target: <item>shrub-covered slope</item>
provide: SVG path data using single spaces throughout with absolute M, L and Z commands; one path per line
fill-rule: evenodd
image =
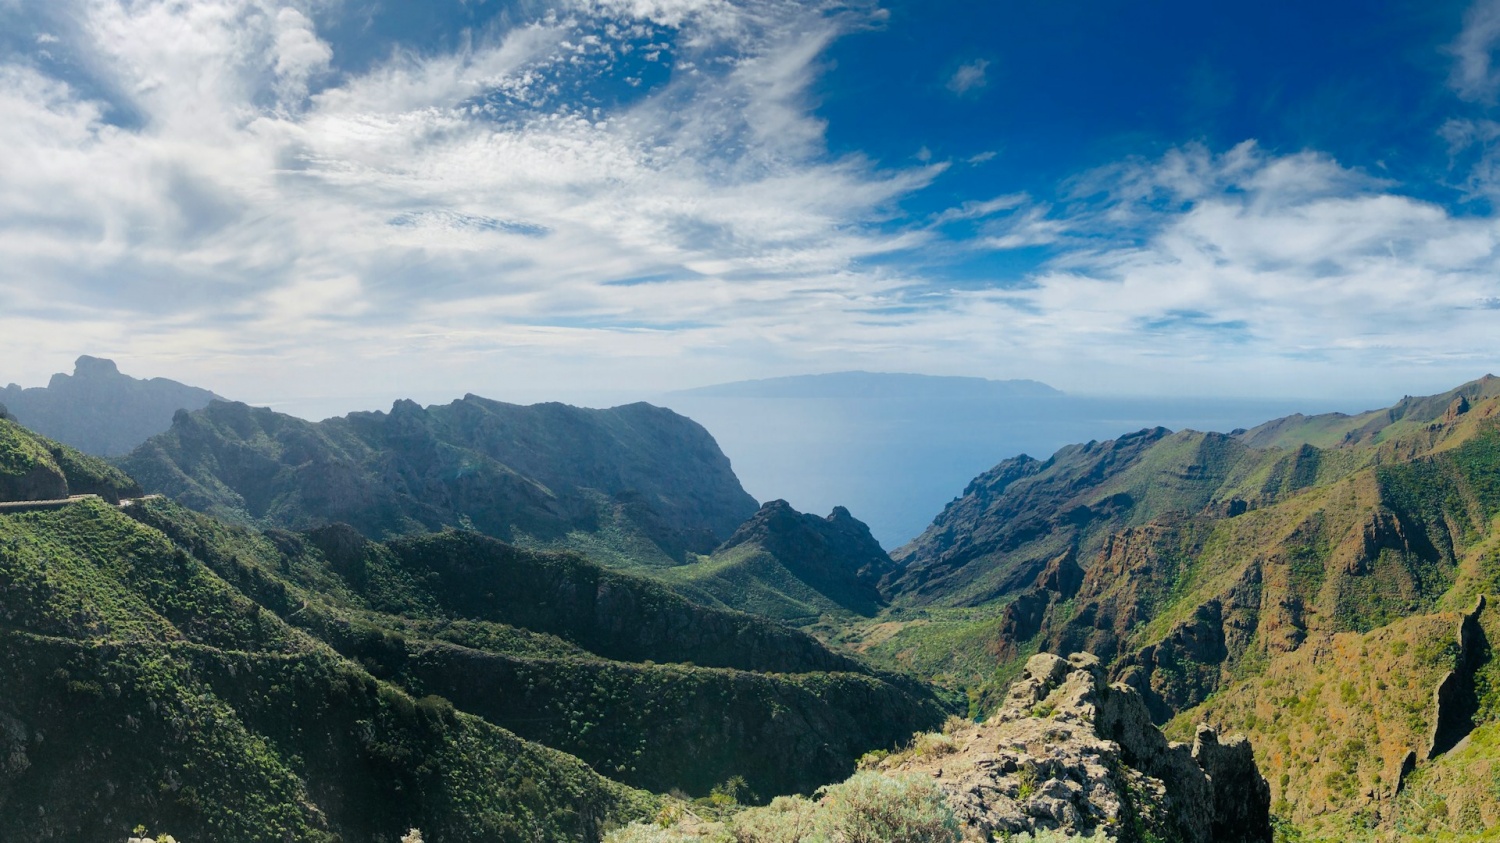
M 553 403 L 521 407 L 469 396 L 448 405 L 422 408 L 409 401 L 396 402 L 390 413 L 359 413 L 315 423 L 240 404 L 217 402 L 198 412 L 178 414 L 170 430 L 139 447 L 121 464 L 150 491 L 164 493 L 200 511 L 260 525 L 299 529 L 343 521 L 372 538 L 463 525 L 517 543 L 549 547 L 581 546 L 610 558 L 667 565 L 683 562 L 688 551 L 708 552 L 756 510 L 756 502 L 744 492 L 711 436 L 697 424 L 670 411 L 642 404 L 593 411 Z
M 847 774 L 860 753 L 897 743 L 944 716 L 929 693 L 909 681 L 885 678 L 801 633 L 750 615 L 699 606 L 649 580 L 603 569 L 575 555 L 523 551 L 474 533 L 450 532 L 374 544 L 342 524 L 309 532 L 257 534 L 161 501 L 147 501 L 129 512 L 159 529 L 261 604 L 383 678 L 421 695 L 436 694 L 517 734 L 574 753 L 614 779 L 660 791 L 676 788 L 700 795 L 733 776 L 742 776 L 761 795 L 809 790 Z
M 141 495 L 140 487 L 122 472 L 105 462 L 31 432 L 0 412 L 0 503 L 67 499 L 71 495 L 95 494 L 117 504 L 121 499 Z
M 596 775 L 579 761 L 517 737 L 439 700 L 416 700 L 398 686 L 383 682 L 230 585 L 184 548 L 105 503 L 87 501 L 54 511 L 0 515 L 0 671 L 6 690 L 0 700 L 0 812 L 36 840 L 121 840 L 138 824 L 186 839 L 254 841 L 309 840 L 394 840 L 412 825 L 439 840 L 594 840 L 606 822 L 645 811 L 648 798 Z
M 112 457 L 125 454 L 151 437 L 167 430 L 176 410 L 199 410 L 217 397 L 211 392 L 162 378 L 138 379 L 121 374 L 113 361 L 86 356 L 77 359 L 73 375 L 55 374 L 47 387 L 24 389 L 14 383 L 0 390 L 0 401 L 28 428 L 90 454 Z

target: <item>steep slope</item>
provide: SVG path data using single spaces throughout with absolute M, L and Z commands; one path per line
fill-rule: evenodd
M 891 554 L 902 567 L 887 589 L 913 603 L 980 604 L 1026 587 L 1049 561 L 1071 549 L 1085 557 L 1096 551 L 1110 533 L 1168 512 L 1201 510 L 1226 495 L 1226 484 L 1252 471 L 1268 458 L 1226 435 L 1154 428 L 1109 441 L 1066 447 L 1045 462 L 1022 456 L 1004 462 L 974 480 L 915 541 Z
M 1180 736 L 1199 718 L 1249 733 L 1282 813 L 1315 833 L 1343 840 L 1353 827 L 1393 834 L 1402 781 L 1413 774 L 1437 794 L 1463 777 L 1436 772 L 1443 756 L 1486 719 L 1480 706 L 1489 646 L 1471 631 L 1490 623 L 1473 603 L 1500 584 L 1500 397 L 1490 377 L 1448 393 L 1361 417 L 1280 421 L 1232 436 L 1156 431 L 1065 450 L 1047 462 L 1013 460 L 976 481 L 922 539 L 894 555 L 909 567 L 888 582 L 896 607 L 977 606 L 966 630 L 996 658 L 991 686 L 976 693 L 983 710 L 1019 660 L 1030 652 L 1088 650 L 1104 659 L 1117 679 L 1136 689 L 1158 723 L 1173 718 Z M 1258 446 L 1269 432 L 1283 445 Z M 983 620 L 981 610 L 999 611 L 998 621 Z
M 132 506 L 129 514 L 159 529 L 268 609 L 319 638 L 375 675 L 422 694 L 439 693 L 461 708 L 522 735 L 579 756 L 606 775 L 637 786 L 702 794 L 726 780 L 741 775 L 758 794 L 807 791 L 847 774 L 860 753 L 899 742 L 944 716 L 929 694 L 908 681 L 883 678 L 805 635 L 755 617 L 696 605 L 649 580 L 603 569 L 575 555 L 522 551 L 474 533 L 450 532 L 380 543 L 369 542 L 348 526 L 333 525 L 303 535 L 276 532 L 261 536 L 156 499 Z
M 178 414 L 170 431 L 142 445 L 121 464 L 150 491 L 165 493 L 196 509 L 234 520 L 297 529 L 344 521 L 371 537 L 465 525 L 513 542 L 546 547 L 587 547 L 593 555 L 625 564 L 671 564 L 683 562 L 689 551 L 708 552 L 756 509 L 710 436 L 693 421 L 644 403 L 597 411 L 552 404 L 519 407 L 468 396 L 451 404 L 423 409 L 408 401 L 397 402 L 390 413 L 358 413 L 316 424 L 240 404 L 217 402 L 198 412 Z
M 649 811 L 651 799 L 598 776 L 575 758 L 522 740 L 435 697 L 418 700 L 360 668 L 231 586 L 181 546 L 103 502 L 85 501 L 52 511 L 0 515 L 0 671 L 7 685 L 0 706 L 0 812 L 39 840 L 120 840 L 137 824 L 186 839 L 257 841 L 392 840 L 414 825 L 444 840 L 594 840 L 605 824 Z
M 855 777 L 821 792 L 818 801 L 779 799 L 768 806 L 739 811 L 722 822 L 710 824 L 670 808 L 656 827 L 638 823 L 606 837 L 607 843 L 714 841 L 913 841 L 950 843 L 1004 840 L 1089 840 L 1098 843 L 1267 843 L 1273 839 L 1268 789 L 1242 736 L 1222 741 L 1211 727 L 1200 726 L 1191 745 L 1170 743 L 1150 722 L 1142 703 L 1129 686 L 1107 686 L 1098 658 L 1075 653 L 1066 660 L 1048 653 L 1032 657 L 995 716 L 981 725 L 952 719 L 941 733 L 920 734 L 900 753 L 871 753 Z
M 102 456 L 121 456 L 153 436 L 168 430 L 176 410 L 198 410 L 217 398 L 212 392 L 162 378 L 138 379 L 121 374 L 113 361 L 83 355 L 76 361 L 73 375 L 55 374 L 47 387 L 24 389 L 14 383 L 0 390 L 0 404 L 6 405 L 18 421 L 37 432 L 90 454 Z
M 710 605 L 721 605 L 795 624 L 813 623 L 826 613 L 872 616 L 885 604 L 877 585 L 895 566 L 865 525 L 840 506 L 825 518 L 797 512 L 783 500 L 768 502 L 707 559 L 657 572 L 660 578 L 684 593 Z
M 1391 407 L 1350 416 L 1336 413 L 1311 416 L 1295 415 L 1275 420 L 1235 434 L 1238 439 L 1256 448 L 1295 448 L 1302 445 L 1312 445 L 1323 448 L 1344 445 L 1375 442 L 1423 427 L 1451 412 L 1456 415 L 1466 411 L 1473 403 L 1500 396 L 1500 378 L 1487 375 L 1448 392 L 1432 396 L 1406 397 Z
M 113 503 L 142 494 L 139 485 L 110 464 L 33 433 L 9 418 L 4 411 L 0 411 L 0 504 L 65 499 L 72 495 L 98 495 Z

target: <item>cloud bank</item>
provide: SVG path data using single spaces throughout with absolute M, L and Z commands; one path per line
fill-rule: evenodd
M 886 20 L 874 6 L 770 0 L 580 0 L 529 19 L 501 18 L 440 51 L 393 48 L 370 66 L 348 69 L 322 24 L 351 9 L 335 0 L 67 0 L 40 12 L 0 5 L 0 22 L 31 36 L 0 61 L 0 330 L 15 379 L 41 379 L 83 350 L 150 362 L 134 368 L 193 380 L 258 400 L 352 390 L 360 396 L 489 389 L 501 397 L 637 384 L 643 391 L 796 371 L 860 368 L 1037 377 L 1084 389 L 1108 384 L 1224 391 L 1224 375 L 1282 383 L 1359 370 L 1479 372 L 1495 354 L 1496 224 L 1489 216 L 1458 217 L 1316 152 L 1274 154 L 1250 142 L 1220 152 L 1193 145 L 1083 174 L 1044 201 L 1022 193 L 966 200 L 925 219 L 904 209 L 950 169 L 947 162 L 884 162 L 830 151 L 816 96 L 831 43 Z M 1453 91 L 1469 101 L 1493 100 L 1497 84 L 1487 56 L 1498 35 L 1493 4 L 1481 5 L 1454 46 Z M 943 266 L 1021 250 L 1041 250 L 1034 268 L 956 282 Z M 961 95 L 986 84 L 987 62 L 963 64 L 947 85 Z M 1484 124 L 1450 124 L 1454 145 L 1485 143 Z

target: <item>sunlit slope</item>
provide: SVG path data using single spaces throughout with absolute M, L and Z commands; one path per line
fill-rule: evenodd
M 698 605 L 649 580 L 604 569 L 576 555 L 524 551 L 473 533 L 452 532 L 373 543 L 348 527 L 334 526 L 307 533 L 258 535 L 161 501 L 131 511 L 194 552 L 251 596 L 383 678 L 423 694 L 436 693 L 519 734 L 576 754 L 610 777 L 660 791 L 676 788 L 698 795 L 736 775 L 762 795 L 811 789 L 846 775 L 862 752 L 892 745 L 945 716 L 929 693 L 909 681 L 884 679 L 849 657 L 834 653 L 811 637 L 752 615 Z
M 1483 699 L 1489 645 L 1459 646 L 1464 616 L 1487 627 L 1490 612 L 1473 613 L 1479 596 L 1499 591 L 1500 403 L 1490 377 L 1432 399 L 1408 399 L 1392 411 L 1368 416 L 1329 448 L 1312 444 L 1330 424 L 1328 419 L 1269 425 L 1289 446 L 1253 447 L 1254 436 L 1153 432 L 1064 450 L 1047 462 L 1011 461 L 978 480 L 922 538 L 896 555 L 909 569 L 889 582 L 894 607 L 882 619 L 900 627 L 886 643 L 864 636 L 868 651 L 916 668 L 924 626 L 907 619 L 929 612 L 968 613 L 970 619 L 945 633 L 979 642 L 993 655 L 991 687 L 1027 652 L 1089 650 L 1109 661 L 1113 675 L 1139 689 L 1157 721 L 1209 719 L 1229 730 L 1249 730 L 1284 814 L 1321 834 L 1360 820 L 1385 832 L 1395 828 L 1397 785 L 1408 753 L 1415 753 L 1407 774 L 1437 793 L 1461 777 L 1443 767 L 1445 754 L 1491 714 L 1470 702 L 1466 714 L 1433 701 L 1448 694 Z M 929 675 L 964 666 L 955 659 L 925 666 Z M 983 679 L 973 698 L 987 700 Z
M 0 814 L 25 819 L 29 835 L 43 839 L 121 839 L 138 824 L 191 839 L 319 840 L 387 838 L 415 825 L 450 840 L 591 840 L 606 819 L 645 811 L 648 799 L 597 775 L 581 762 L 513 735 L 437 700 L 419 700 L 370 674 L 243 594 L 170 539 L 103 503 L 83 502 L 58 511 L 0 515 L 0 661 L 7 688 L 0 700 L 4 765 L 0 767 Z

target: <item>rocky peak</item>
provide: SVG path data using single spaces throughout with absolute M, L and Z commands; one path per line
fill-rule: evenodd
M 84 355 L 75 360 L 74 377 L 87 378 L 117 377 L 121 375 L 116 363 L 112 360 Z
M 721 550 L 747 544 L 756 544 L 776 556 L 785 564 L 809 571 L 818 571 L 832 575 L 853 575 L 874 582 L 894 568 L 894 563 L 871 534 L 868 527 L 842 506 L 837 507 L 825 518 L 799 512 L 784 500 L 774 500 L 765 504 L 724 543 Z
M 1247 843 L 1271 840 L 1269 787 L 1257 770 L 1250 747 L 1242 737 L 1223 740 L 1208 726 L 1201 726 L 1193 747 L 1168 741 L 1152 723 L 1142 699 L 1126 685 L 1107 685 L 1102 665 L 1094 655 L 1078 653 L 1065 658 L 1045 653 L 1030 658 L 1020 679 L 1012 685 L 999 711 L 985 723 L 965 726 L 940 739 L 916 742 L 919 748 L 883 762 L 885 769 L 927 773 L 936 777 L 969 836 L 985 839 L 1047 830 L 1086 835 L 1102 829 L 1111 840 L 1179 839 L 1191 843 Z
M 872 535 L 868 527 L 843 507 L 837 507 L 825 518 L 799 512 L 783 499 L 767 502 L 715 552 L 720 552 L 743 546 L 756 546 L 775 557 L 788 571 L 820 592 L 857 612 L 872 611 L 884 602 L 878 589 L 881 579 L 895 570 L 895 564 Z

